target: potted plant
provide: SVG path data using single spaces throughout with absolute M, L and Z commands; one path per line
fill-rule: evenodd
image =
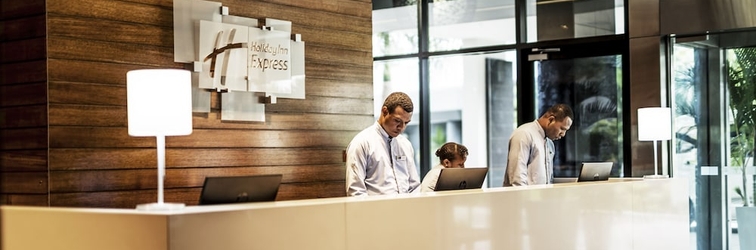
M 743 236 L 756 235 L 756 207 L 752 206 L 751 194 L 754 190 L 752 185 L 749 189 L 747 184 L 749 177 L 753 179 L 748 173 L 747 168 L 753 166 L 754 146 L 756 139 L 756 102 L 754 98 L 756 94 L 756 47 L 749 48 L 737 48 L 728 50 L 727 57 L 735 57 L 728 60 L 727 71 L 727 86 L 729 94 L 729 108 L 732 115 L 730 153 L 731 165 L 739 167 L 741 175 L 741 185 L 734 190 L 743 199 L 743 207 L 736 207 L 736 218 L 738 222 L 738 231 L 741 249 L 756 249 L 756 238 Z

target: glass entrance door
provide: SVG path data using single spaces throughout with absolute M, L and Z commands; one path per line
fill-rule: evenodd
M 623 130 L 622 117 L 623 55 L 617 51 L 599 51 L 589 48 L 596 45 L 577 47 L 539 48 L 526 51 L 528 61 L 525 74 L 532 76 L 523 85 L 532 86 L 530 90 L 519 96 L 523 106 L 531 106 L 535 112 L 520 123 L 533 121 L 551 106 L 560 103 L 568 104 L 574 111 L 573 125 L 563 139 L 555 141 L 556 151 L 554 163 L 554 177 L 577 177 L 580 164 L 584 162 L 610 161 L 614 162 L 612 176 L 623 176 Z
M 675 132 L 673 140 L 673 167 L 677 177 L 689 178 L 690 184 L 690 225 L 692 249 L 755 249 L 746 245 L 756 236 L 755 221 L 738 220 L 744 211 L 754 210 L 754 143 L 756 139 L 756 38 L 756 32 L 725 33 L 675 38 L 672 53 L 671 90 Z

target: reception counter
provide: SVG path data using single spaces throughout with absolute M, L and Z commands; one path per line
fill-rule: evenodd
M 258 249 L 325 249 L 329 250 L 352 249 L 366 250 L 375 249 L 525 249 L 542 250 L 565 249 L 644 249 L 689 249 L 687 181 L 680 179 L 646 180 L 638 179 L 616 179 L 605 182 L 578 183 L 456 191 L 372 197 L 352 197 L 207 206 L 191 206 L 179 211 L 150 212 L 124 209 L 90 209 L 6 206 L 0 207 L 0 244 L 3 250 L 32 249 L 140 249 L 203 250 L 208 249 L 243 250 Z

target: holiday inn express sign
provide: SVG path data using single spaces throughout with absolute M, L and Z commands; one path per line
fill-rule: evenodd
M 174 0 L 174 49 L 176 62 L 191 64 L 193 69 L 193 112 L 210 112 L 210 91 L 221 92 L 221 119 L 233 121 L 265 121 L 265 103 L 276 103 L 277 98 L 305 99 L 304 44 L 299 34 L 291 35 L 291 22 L 268 18 L 260 20 L 251 18 L 228 15 L 228 8 L 217 2 L 194 0 Z

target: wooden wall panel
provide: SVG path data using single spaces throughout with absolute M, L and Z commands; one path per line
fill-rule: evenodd
M 36 82 L 38 83 L 31 82 L 33 83 L 8 85 L 0 85 L 0 107 L 23 106 L 37 104 L 43 104 L 46 102 L 47 88 L 47 84 L 44 82 Z
M 28 61 L 45 58 L 46 49 L 46 41 L 44 37 L 38 37 L 36 38 L 32 38 L 20 40 L 6 41 L 0 43 L 0 63 L 4 63 Z
M 0 124 L 0 128 L 6 129 L 11 128 L 43 127 L 47 125 L 47 106 L 43 104 L 36 104 L 38 105 L 4 107 L 0 109 L 0 120 L 4 121 L 3 124 Z
M 48 205 L 47 151 L 48 143 L 47 127 L 46 48 L 45 0 L 26 0 L 22 1 L 0 1 L 0 204 L 27 205 Z
M 0 190 L 2 190 L 6 193 L 27 194 L 48 194 L 48 177 L 46 172 L 4 172 L 0 177 Z
M 38 60 L 9 63 L 0 63 L 0 86 L 5 85 L 29 83 L 43 82 L 47 80 L 47 62 L 43 58 Z
M 32 171 L 45 172 L 48 170 L 47 165 L 47 158 L 48 156 L 46 148 L 45 150 L 3 150 L 0 154 L 0 172 L 28 172 Z
M 166 137 L 166 147 L 199 148 L 310 148 L 314 147 L 329 148 L 339 148 L 348 143 L 356 132 L 349 131 L 301 130 L 286 131 L 282 130 L 234 130 L 212 129 L 195 129 L 191 135 Z M 51 127 L 50 132 L 50 146 L 54 148 L 119 148 L 142 147 L 156 147 L 155 137 L 132 137 L 128 135 L 128 129 L 119 127 Z
M 3 22 L 3 27 L 0 31 L 0 41 L 6 41 L 26 39 L 40 37 L 45 37 L 46 28 L 45 21 L 45 15 L 37 15 L 33 16 L 8 20 Z
M 0 194 L 0 204 L 9 204 L 31 206 L 49 206 L 49 194 Z
M 166 168 L 198 167 L 234 167 L 257 166 L 306 165 L 316 165 L 341 163 L 341 157 L 342 148 L 327 149 L 311 148 L 235 148 L 201 149 L 166 148 Z M 128 149 L 92 149 L 88 148 L 62 149 L 51 148 L 49 153 L 50 171 L 67 170 L 120 169 L 132 169 L 153 168 L 157 166 L 155 148 Z
M 0 150 L 8 150 L 31 149 L 46 149 L 48 146 L 48 128 L 18 128 L 16 129 L 6 129 L 0 130 Z
M 165 189 L 201 187 L 206 176 L 251 175 L 283 174 L 283 183 L 303 183 L 317 181 L 322 182 L 343 181 L 345 177 L 343 164 L 333 164 L 329 165 L 293 166 L 269 166 L 225 168 L 170 168 L 166 170 Z M 80 192 L 113 191 L 153 189 L 157 184 L 156 172 L 153 167 L 148 169 L 133 169 L 65 171 L 51 171 L 51 178 L 50 189 L 51 193 Z M 86 182 L 79 181 L 82 179 L 91 180 Z
M 222 122 L 220 118 L 218 93 L 212 95 L 212 109 L 210 113 L 196 113 L 193 118 L 194 131 L 190 136 L 166 137 L 166 201 L 196 204 L 204 176 L 265 174 L 279 173 L 284 175 L 278 199 L 284 200 L 344 196 L 344 169 L 342 151 L 356 133 L 373 123 L 371 19 L 372 5 L 371 1 L 335 0 L 266 0 L 260 1 L 228 0 L 221 2 L 230 8 L 230 14 L 255 18 L 274 18 L 292 21 L 292 32 L 302 34 L 306 45 L 306 100 L 280 99 L 274 104 L 266 104 L 266 122 Z M 47 0 L 47 73 L 49 80 L 46 85 L 49 145 L 48 156 L 50 205 L 55 206 L 132 208 L 138 204 L 156 201 L 156 153 L 154 137 L 130 137 L 127 132 L 125 75 L 129 70 L 147 68 L 188 68 L 183 64 L 173 62 L 173 33 L 172 0 Z
M 125 208 L 133 208 L 140 204 L 157 202 L 157 195 L 155 190 L 132 190 L 128 191 L 75 192 L 59 193 L 50 193 L 50 206 L 77 207 Z M 344 181 L 336 181 L 334 182 L 287 183 L 282 184 L 279 189 L 277 200 L 291 200 L 302 199 L 302 197 L 315 198 L 327 198 L 343 196 L 345 191 Z M 166 189 L 164 193 L 164 201 L 171 202 L 183 203 L 187 205 L 197 205 L 201 188 L 182 188 L 180 189 Z
M 45 0 L 33 0 L 11 1 L 0 1 L 0 20 L 7 20 L 16 19 L 45 13 Z

